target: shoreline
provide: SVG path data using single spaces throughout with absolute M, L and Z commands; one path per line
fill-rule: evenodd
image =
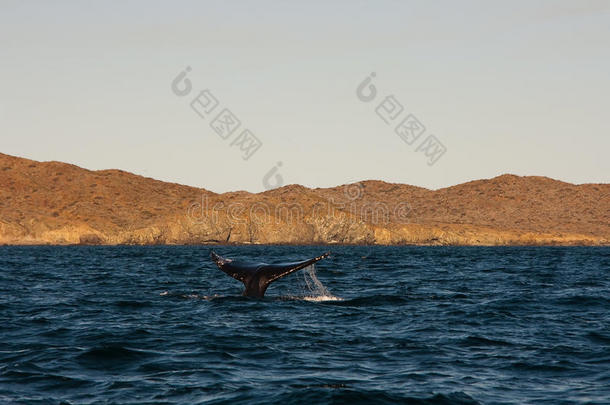
M 215 243 L 187 243 L 153 244 L 94 244 L 72 243 L 61 244 L 51 243 L 1 243 L 0 247 L 199 247 L 235 247 L 252 246 L 271 247 L 275 246 L 314 247 L 330 247 L 334 246 L 345 247 L 471 247 L 475 248 L 490 247 L 560 247 L 593 247 L 606 248 L 610 247 L 610 243 L 588 244 L 487 244 L 367 244 L 345 243 L 319 244 L 321 243 Z

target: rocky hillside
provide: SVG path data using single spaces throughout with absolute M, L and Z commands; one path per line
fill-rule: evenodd
M 436 244 L 491 245 L 506 244 L 610 245 L 610 184 L 593 184 L 575 185 L 543 177 L 524 177 L 505 175 L 491 179 L 474 181 L 438 190 L 374 181 L 366 181 L 330 188 L 313 189 L 292 185 L 261 193 L 237 192 L 218 194 L 202 189 L 158 181 L 117 170 L 91 171 L 60 162 L 39 162 L 0 154 L 0 244 L 179 244 L 202 243 L 283 243 L 306 244 L 348 243 L 359 244 Z

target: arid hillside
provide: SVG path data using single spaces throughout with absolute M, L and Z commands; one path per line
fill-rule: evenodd
M 118 170 L 91 171 L 60 162 L 39 162 L 0 154 L 0 244 L 177 244 L 200 243 L 388 244 L 535 245 L 610 245 L 610 184 L 575 185 L 543 177 L 524 177 L 504 175 L 488 180 L 478 180 L 438 190 L 432 190 L 401 184 L 367 181 L 329 188 L 310 189 L 295 184 L 261 193 L 237 192 L 218 194 L 202 189 L 158 181 Z

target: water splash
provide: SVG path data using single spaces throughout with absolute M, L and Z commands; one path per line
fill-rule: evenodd
M 305 285 L 303 299 L 307 301 L 312 301 L 316 302 L 323 301 L 335 301 L 342 300 L 342 298 L 332 295 L 317 277 L 314 263 L 301 271 Z

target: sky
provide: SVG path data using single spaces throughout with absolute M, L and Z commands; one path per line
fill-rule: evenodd
M 63 161 L 93 170 L 115 168 L 166 181 L 201 187 L 217 192 L 241 190 L 256 192 L 295 182 L 309 187 L 328 187 L 370 179 L 409 184 L 435 189 L 506 173 L 545 176 L 573 183 L 610 183 L 610 73 L 610 0 L 546 1 L 305 1 L 12 1 L 0 0 L 0 152 L 41 161 Z M 396 129 L 417 122 L 410 133 Z M 239 127 L 226 121 L 229 110 Z

